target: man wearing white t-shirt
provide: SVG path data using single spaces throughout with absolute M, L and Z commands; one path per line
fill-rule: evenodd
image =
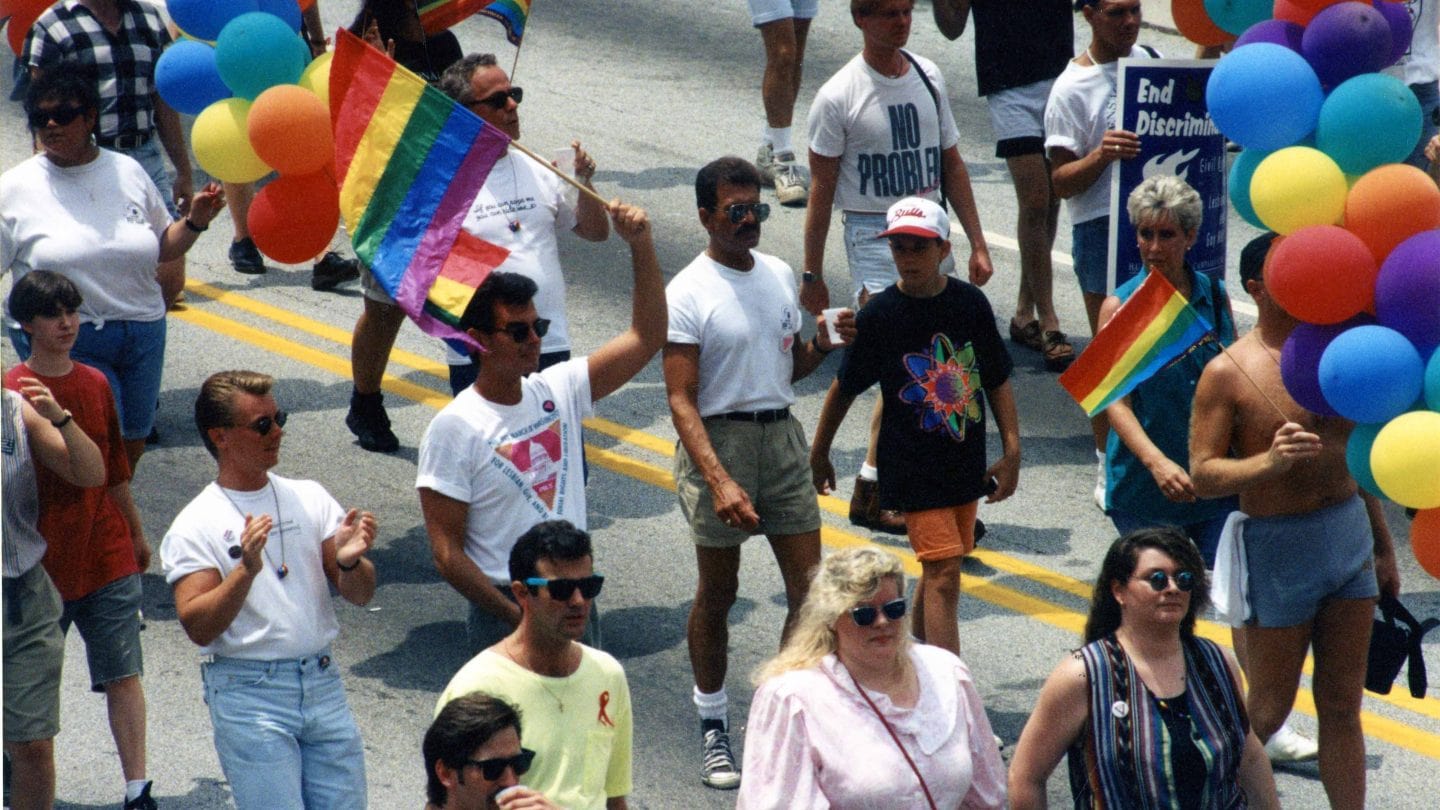
M 739 775 L 728 741 L 728 703 L 724 687 L 728 654 L 728 613 L 736 599 L 741 545 L 754 533 L 767 535 L 787 591 L 787 631 L 803 602 L 811 569 L 819 562 L 819 513 L 808 470 L 808 450 L 803 429 L 788 410 L 795 400 L 793 382 L 811 373 L 833 348 L 822 320 L 812 341 L 799 340 L 802 321 L 793 272 L 786 262 L 755 250 L 770 206 L 760 202 L 761 175 L 755 166 L 735 156 L 712 161 L 696 174 L 696 196 L 700 221 L 710 236 L 707 248 L 668 285 L 669 329 L 663 359 L 668 398 L 679 441 L 675 467 L 677 491 L 696 546 L 698 584 L 688 623 L 687 640 L 695 679 L 694 700 L 701 718 L 704 784 L 725 790 L 739 786 Z M 843 314 L 838 325 L 843 334 L 853 334 L 853 313 Z
M 330 647 L 339 630 L 329 590 L 332 585 L 351 604 L 365 605 L 375 593 L 375 567 L 365 556 L 375 539 L 376 521 L 372 513 L 343 509 L 317 482 L 275 477 L 268 471 L 277 464 L 287 416 L 272 396 L 273 377 L 248 370 L 215 373 L 203 383 L 195 405 L 196 423 L 205 446 L 218 462 L 218 476 L 176 516 L 160 548 L 166 578 L 173 588 L 178 618 L 187 635 L 202 648 L 201 672 L 219 758 L 238 808 L 311 807 L 365 807 L 366 791 L 363 748 Z
M 562 362 L 538 373 L 543 339 L 552 323 L 537 313 L 535 281 L 516 273 L 494 272 L 478 287 L 459 324 L 481 347 L 483 356 L 476 380 L 438 414 L 427 429 L 420 446 L 416 484 L 435 563 L 443 577 L 470 602 L 467 634 L 471 650 L 483 649 L 511 632 L 520 620 L 519 606 L 509 597 L 508 558 L 516 539 L 537 522 L 562 518 L 583 529 L 587 526 L 580 421 L 592 412 L 592 404 L 617 389 L 641 370 L 664 342 L 666 309 L 663 283 L 645 211 L 615 201 L 610 208 L 616 232 L 630 245 L 634 277 L 631 327 L 587 357 Z

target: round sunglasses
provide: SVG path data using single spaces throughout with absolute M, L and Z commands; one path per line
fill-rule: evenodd
M 1132 577 L 1132 579 L 1139 579 L 1147 582 L 1153 591 L 1158 592 L 1164 591 L 1169 583 L 1173 581 L 1176 588 L 1183 592 L 1189 592 L 1196 586 L 1196 577 L 1194 573 L 1189 571 L 1180 571 L 1172 576 L 1163 571 L 1157 570 L 1141 577 Z

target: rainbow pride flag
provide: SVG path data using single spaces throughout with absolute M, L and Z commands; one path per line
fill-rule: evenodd
M 1058 380 L 1088 415 L 1093 416 L 1129 392 L 1209 335 L 1213 328 L 1160 273 L 1150 273 L 1094 338 L 1086 349 Z
M 335 136 L 335 166 L 341 209 L 356 253 L 399 306 L 428 334 L 474 343 L 456 328 L 470 297 L 490 271 L 508 256 L 509 250 L 473 236 L 460 227 L 493 165 L 507 150 L 509 137 L 343 28 L 337 36 L 330 88 L 331 113 Z
M 422 26 L 427 34 L 432 36 L 451 27 L 468 17 L 477 13 L 499 21 L 506 29 L 508 42 L 516 46 L 520 45 L 532 0 L 422 0 L 419 6 L 419 13 Z

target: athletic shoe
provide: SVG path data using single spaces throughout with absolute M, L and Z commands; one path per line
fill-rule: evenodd
M 372 452 L 391 453 L 399 449 L 399 440 L 390 427 L 390 421 L 383 405 L 383 395 L 379 393 L 364 395 L 354 392 L 352 396 L 349 411 L 346 418 L 346 425 L 357 438 L 362 449 Z
M 135 799 L 123 802 L 122 810 L 158 810 L 158 804 L 150 795 L 153 782 L 147 781 L 141 792 Z
M 1264 745 L 1266 753 L 1272 763 L 1277 764 L 1294 763 L 1312 761 L 1318 758 L 1318 746 L 1316 742 L 1294 730 L 1287 722 L 1276 731 Z
M 757 157 L 757 166 L 765 185 L 774 187 L 779 201 L 782 205 L 793 206 L 802 206 L 807 202 L 809 179 L 805 169 L 797 164 L 793 152 L 774 153 L 772 144 L 765 144 L 760 147 Z
M 313 267 L 311 285 L 314 291 L 327 291 L 333 289 L 342 283 L 358 279 L 359 275 L 359 261 L 354 259 L 345 259 L 336 252 L 331 251 L 326 253 Z
M 264 274 L 267 270 L 263 257 L 250 236 L 237 241 L 233 241 L 229 249 L 228 256 L 234 270 L 240 273 L 254 275 Z
M 738 788 L 740 781 L 740 773 L 731 749 L 727 732 L 717 722 L 716 726 L 703 729 L 703 752 L 702 781 L 706 786 L 717 789 L 729 790 Z

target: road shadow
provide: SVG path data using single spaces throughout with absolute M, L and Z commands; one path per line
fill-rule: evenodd
M 447 685 L 450 679 L 471 657 L 466 650 L 466 631 L 464 621 L 446 621 L 431 623 L 412 628 L 401 643 L 388 651 L 357 662 L 350 670 L 355 676 L 377 680 L 394 689 L 438 693 Z
M 641 606 L 604 611 L 604 650 L 622 661 L 644 657 L 676 647 L 684 643 L 691 603 L 687 602 L 670 607 L 656 606 Z M 753 600 L 741 596 L 732 608 L 730 617 L 732 626 L 741 623 L 756 606 Z
M 154 797 L 161 806 L 183 808 L 194 810 L 202 808 L 217 808 L 234 807 L 227 781 L 216 779 L 196 778 L 188 794 L 180 795 L 163 792 L 166 788 L 158 787 Z M 105 802 L 97 804 L 79 803 L 57 800 L 54 807 L 58 810 L 110 810 L 117 805 L 113 802 Z

